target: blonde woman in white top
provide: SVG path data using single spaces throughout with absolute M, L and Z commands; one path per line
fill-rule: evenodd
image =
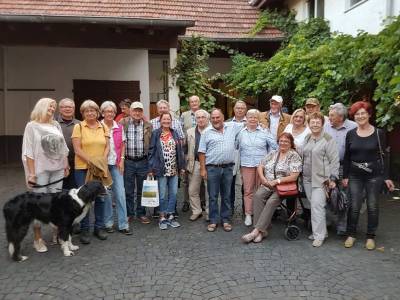
M 69 174 L 69 168 L 67 156 L 69 151 L 67 146 L 60 126 L 58 122 L 54 120 L 54 115 L 57 105 L 55 100 L 48 98 L 42 98 L 36 104 L 31 114 L 31 120 L 26 126 L 23 137 L 22 154 L 22 159 L 24 167 L 27 185 L 33 192 L 40 193 L 54 193 L 62 190 L 62 179 Z M 39 252 L 46 252 L 47 248 L 41 236 L 41 227 L 39 222 L 34 222 L 33 228 L 34 230 L 34 248 Z M 44 185 L 54 182 L 60 180 L 60 181 L 45 187 L 34 188 L 33 184 Z
M 295 110 L 292 115 L 290 120 L 290 124 L 287 125 L 284 131 L 284 132 L 291 133 L 294 138 L 296 149 L 298 149 L 304 144 L 304 140 L 307 135 L 311 133 L 311 132 L 307 125 L 306 117 L 306 113 L 302 108 Z

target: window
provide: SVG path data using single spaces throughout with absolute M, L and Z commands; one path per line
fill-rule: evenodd
M 308 3 L 309 18 L 316 18 L 314 17 L 324 18 L 324 0 L 309 0 Z

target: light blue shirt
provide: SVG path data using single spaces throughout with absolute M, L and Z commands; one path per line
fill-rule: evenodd
M 357 124 L 353 121 L 346 119 L 340 128 L 337 128 L 333 127 L 329 121 L 324 123 L 324 131 L 330 135 L 335 140 L 338 147 L 339 154 L 339 158 L 341 162 L 343 161 L 345 152 L 345 144 L 346 136 L 348 131 L 357 127 Z
M 269 128 L 272 135 L 275 139 L 276 141 L 278 137 L 277 138 L 279 123 L 281 117 L 281 113 L 273 114 L 270 112 L 269 111 L 270 117 L 269 115 L 270 123 Z
M 258 166 L 261 161 L 270 151 L 279 148 L 274 138 L 270 132 L 258 126 L 255 131 L 249 131 L 247 127 L 242 130 L 238 136 L 238 140 L 240 155 L 241 166 L 248 167 L 254 167 Z
M 241 123 L 229 122 L 224 124 L 224 128 L 223 132 L 218 131 L 213 126 L 208 127 L 202 135 L 200 141 L 198 152 L 205 154 L 206 160 L 206 165 L 211 164 L 227 164 L 235 162 L 235 157 L 236 139 L 239 133 L 243 128 L 243 124 Z

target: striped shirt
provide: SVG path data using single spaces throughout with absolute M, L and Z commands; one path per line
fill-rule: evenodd
M 126 142 L 127 140 L 126 149 L 126 157 L 129 158 L 140 158 L 144 156 L 144 127 L 143 120 L 142 120 L 138 123 L 133 122 L 130 118 L 127 131 Z
M 180 120 L 173 118 L 172 123 L 172 128 L 177 134 L 179 138 L 179 139 L 184 140 L 185 137 Z M 155 118 L 150 120 L 153 130 L 159 129 L 161 126 L 159 117 L 157 117 Z
M 278 148 L 278 146 L 274 138 L 268 129 L 264 129 L 258 126 L 255 131 L 249 131 L 247 127 L 242 130 L 239 135 L 238 138 L 241 166 L 248 167 L 256 167 L 260 164 L 261 160 L 265 157 L 267 153 Z
M 198 152 L 205 154 L 206 160 L 206 164 L 225 164 L 234 163 L 235 161 L 236 137 L 237 139 L 238 134 L 243 127 L 243 123 L 227 122 L 229 123 L 224 123 L 224 128 L 223 132 L 218 131 L 213 126 L 208 127 L 202 135 L 200 141 L 199 149 Z

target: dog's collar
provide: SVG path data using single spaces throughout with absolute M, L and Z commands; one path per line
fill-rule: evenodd
M 71 197 L 73 199 L 82 207 L 86 206 L 85 205 L 85 203 L 78 197 L 78 193 L 80 189 L 80 188 L 76 189 L 71 189 L 69 192 L 69 194 Z

